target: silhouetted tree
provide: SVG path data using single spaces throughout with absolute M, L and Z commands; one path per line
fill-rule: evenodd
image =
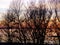
M 10 4 L 9 11 L 7 11 L 7 15 L 5 16 L 5 18 L 7 21 L 8 22 L 8 27 L 9 27 L 9 23 L 16 20 L 17 19 L 18 22 L 19 22 L 18 26 L 19 25 L 18 29 L 19 29 L 19 33 L 20 33 L 20 31 L 22 32 L 22 34 L 25 34 L 20 30 L 20 20 L 19 20 L 19 17 L 21 15 L 21 6 L 22 6 L 22 3 L 21 0 L 13 0 L 12 3 Z M 10 35 L 8 34 L 9 40 L 8 41 L 10 41 L 11 38 L 10 38 Z M 22 41 L 19 35 L 19 36 L 20 41 Z M 25 39 L 25 37 L 24 38 Z M 11 13 L 10 13 L 11 12 Z M 13 28 L 13 27 L 12 27 Z M 8 30 L 9 30 L 9 29 Z M 9 32 L 8 32 L 9 33 Z
M 30 29 L 33 30 L 33 34 L 32 34 L 33 36 L 32 37 L 33 38 L 33 43 L 35 43 L 35 39 L 37 39 L 37 43 L 43 44 L 44 43 L 44 39 L 45 39 L 46 28 L 47 29 L 48 24 L 52 15 L 52 9 L 51 9 L 48 11 L 47 8 L 45 7 L 46 6 L 41 4 L 41 5 L 39 5 L 40 6 L 40 8 L 38 7 L 38 9 L 36 8 L 35 4 L 31 4 L 28 9 L 25 10 L 28 12 L 26 14 L 24 14 L 26 16 L 28 14 L 30 17 L 29 17 L 30 19 L 27 22 L 26 17 L 25 20 L 22 21 L 20 21 L 19 16 L 21 15 L 21 8 L 23 3 L 21 3 L 21 0 L 13 0 L 9 8 L 9 10 L 7 11 L 7 15 L 5 16 L 5 18 L 7 20 L 8 23 L 7 23 L 7 25 L 9 27 L 9 23 L 12 22 L 12 21 L 15 22 L 16 17 L 18 22 L 18 25 L 19 25 L 18 29 L 19 29 L 19 33 L 22 33 L 24 39 L 24 43 L 26 43 L 26 36 L 25 36 L 25 32 L 24 32 L 25 29 L 29 30 L 28 29 Z M 10 33 L 8 32 L 8 37 L 9 37 L 9 40 L 8 41 L 10 40 L 11 37 L 10 37 L 11 36 Z M 47 18 L 48 20 L 46 20 L 46 17 L 47 15 L 46 14 L 47 12 L 49 12 L 49 14 Z M 19 39 L 22 42 L 22 40 L 19 34 Z M 55 10 L 56 16 L 57 16 L 57 10 Z M 39 16 L 39 18 L 36 17 L 36 16 Z M 21 26 L 21 29 L 20 26 Z M 27 25 L 29 25 L 27 26 Z M 29 27 L 27 28 L 27 27 Z M 22 29 L 24 29 L 22 30 Z M 29 14 L 28 13 L 29 13 Z M 28 16 L 27 16 L 28 17 Z M 9 29 L 8 29 L 9 30 Z M 10 42 L 11 42 L 11 41 Z

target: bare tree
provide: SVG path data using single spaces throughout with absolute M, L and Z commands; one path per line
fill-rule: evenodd
M 30 13 L 29 14 L 30 15 L 30 19 L 33 19 L 33 17 L 35 17 L 35 14 L 37 16 L 39 15 L 39 18 L 40 18 L 39 21 L 38 21 L 39 23 L 38 23 L 38 26 L 36 22 L 37 22 L 37 20 L 35 20 L 36 18 L 34 18 L 33 22 L 34 21 L 34 24 L 36 28 L 35 31 L 33 32 L 33 37 L 36 37 L 36 35 L 37 33 L 36 32 L 37 29 L 38 31 L 41 30 L 41 32 L 39 32 L 39 34 L 37 36 L 40 36 L 41 35 L 41 37 L 40 38 L 42 37 L 42 39 L 39 39 L 39 37 L 37 38 L 37 44 L 39 41 L 40 40 L 41 43 L 43 44 L 44 41 L 44 38 L 45 38 L 45 31 L 46 31 L 49 22 L 52 14 L 52 10 L 49 11 L 50 14 L 49 15 L 48 18 L 47 18 L 48 20 L 46 21 L 46 17 L 47 15 L 46 14 L 48 12 L 48 10 L 46 9 L 45 5 L 43 5 L 41 4 L 41 5 L 39 5 L 41 7 L 37 9 L 35 8 L 36 7 L 34 3 L 32 3 L 29 8 L 30 10 L 29 10 Z M 33 39 L 35 44 L 35 39 Z M 32 7 L 31 5 L 33 5 Z M 44 26 L 42 27 L 42 26 Z M 38 13 L 39 12 L 39 13 Z M 42 32 L 42 33 L 41 32 Z M 40 33 L 41 33 L 41 34 Z
M 29 24 L 28 26 L 29 26 L 29 29 L 31 27 L 31 30 L 33 30 L 33 34 L 32 34 L 33 36 L 32 37 L 33 38 L 33 43 L 35 43 L 35 37 L 37 38 L 37 43 L 42 43 L 43 44 L 44 43 L 44 39 L 45 39 L 45 33 L 46 33 L 46 30 L 52 14 L 52 10 L 51 9 L 49 11 L 46 9 L 45 5 L 39 5 L 40 6 L 40 8 L 38 7 L 38 9 L 36 8 L 35 4 L 31 3 L 30 7 L 28 9 L 26 7 L 27 13 L 25 15 L 26 16 L 28 14 L 30 16 L 30 19 L 29 20 L 30 21 L 30 25 L 29 22 L 27 21 L 24 22 L 24 25 L 26 22 L 28 22 L 27 24 Z M 12 22 L 12 21 L 15 22 L 16 19 L 17 19 L 18 23 L 19 26 L 18 29 L 19 29 L 19 33 L 22 33 L 24 39 L 24 43 L 26 43 L 26 36 L 25 36 L 25 33 L 24 30 L 21 29 L 20 27 L 22 25 L 20 21 L 19 16 L 21 15 L 21 12 L 22 10 L 21 10 L 21 7 L 22 7 L 23 3 L 21 2 L 21 0 L 13 0 L 12 3 L 10 4 L 9 10 L 7 11 L 7 15 L 5 16 L 5 18 L 7 20 L 8 23 L 7 23 L 7 25 L 9 27 L 9 23 Z M 8 41 L 11 40 L 11 36 L 10 33 L 8 32 L 8 37 L 9 37 L 9 40 Z M 47 17 L 48 20 L 46 20 L 46 17 L 47 15 L 46 14 L 48 12 L 50 13 L 49 16 Z M 19 40 L 22 42 L 22 39 L 21 39 L 20 34 L 19 34 Z M 39 17 L 37 20 L 36 17 L 38 15 Z M 8 28 L 9 31 L 9 28 Z M 32 6 L 34 6 L 32 7 Z M 31 20 L 31 19 L 33 19 Z M 37 23 L 37 22 L 39 22 Z M 42 31 L 40 32 L 40 31 Z M 35 2 L 34 2 L 35 3 Z M 28 13 L 29 13 L 29 14 Z M 28 16 L 27 16 L 28 17 Z M 36 19 L 36 20 L 35 19 Z M 23 22 L 23 21 L 22 21 Z M 24 28 L 25 29 L 25 28 Z M 11 41 L 10 42 L 11 42 Z
M 11 42 L 10 39 L 11 41 L 9 30 L 9 23 L 13 21 L 14 23 L 16 19 L 17 19 L 17 20 L 19 24 L 18 23 L 19 27 L 17 27 L 20 28 L 20 21 L 19 18 L 21 12 L 21 8 L 22 4 L 21 5 L 21 0 L 13 0 L 10 5 L 8 12 L 7 10 L 7 15 L 5 17 L 6 21 L 7 19 L 8 25 L 7 23 L 8 27 L 8 34 L 9 40 L 7 40 Z M 19 33 L 20 31 L 20 29 L 19 29 Z M 19 35 L 19 37 L 20 37 L 20 36 Z

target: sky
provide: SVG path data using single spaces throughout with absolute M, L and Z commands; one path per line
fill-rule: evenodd
M 6 11 L 9 7 L 10 3 L 12 0 L 0 0 L 0 12 L 2 12 Z
M 4 19 L 3 18 L 3 13 L 5 13 L 9 7 L 10 3 L 12 0 L 0 0 L 0 20 Z

